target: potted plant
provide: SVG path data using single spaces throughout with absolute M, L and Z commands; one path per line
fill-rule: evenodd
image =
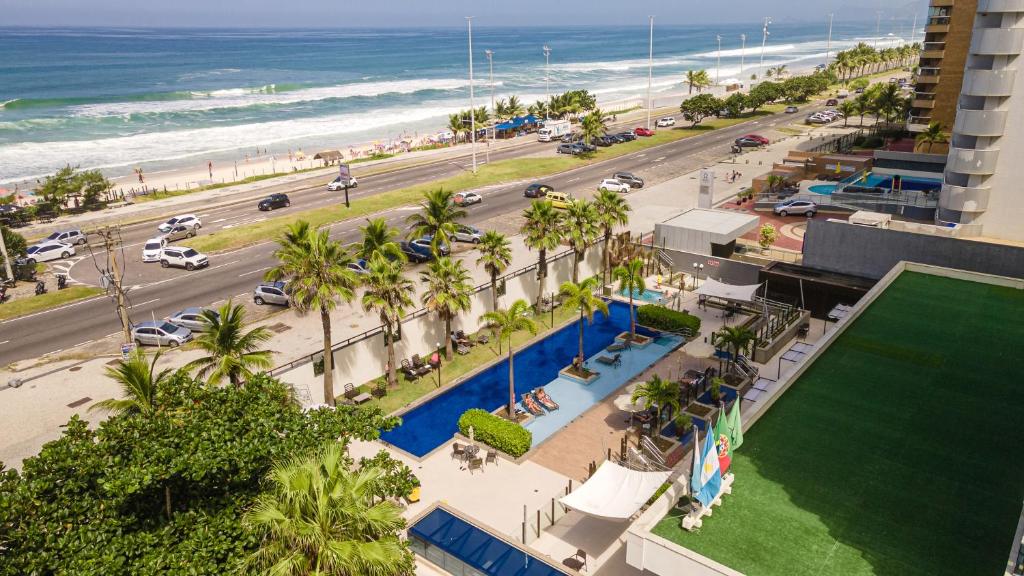
M 412 474 L 411 483 L 412 486 L 406 499 L 410 504 L 420 501 L 420 495 L 421 483 L 417 476 L 413 475 Z
M 676 431 L 680 440 L 686 436 L 694 426 L 693 417 L 689 414 L 681 412 L 675 418 Z
M 724 384 L 724 380 L 719 377 L 715 377 L 711 379 L 710 386 L 710 393 L 712 401 L 716 403 L 722 398 L 721 389 L 721 385 Z

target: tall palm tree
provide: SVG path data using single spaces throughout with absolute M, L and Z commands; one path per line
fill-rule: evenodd
M 887 83 L 882 86 L 876 97 L 876 104 L 879 110 L 884 116 L 887 122 L 890 122 L 892 117 L 899 111 L 901 98 L 900 89 L 898 85 L 894 83 Z
M 158 351 L 149 362 L 144 352 L 138 349 L 126 360 L 121 360 L 113 367 L 106 367 L 105 374 L 120 385 L 123 399 L 110 399 L 99 401 L 90 406 L 89 411 L 101 409 L 109 411 L 115 414 L 132 413 L 150 415 L 158 411 L 158 390 L 171 379 L 173 371 L 169 368 L 156 373 L 155 366 L 162 352 Z
M 844 118 L 844 127 L 848 126 L 848 121 L 850 116 L 857 113 L 857 104 L 852 101 L 847 99 L 840 103 L 838 110 L 843 114 Z
M 642 398 L 646 409 L 657 407 L 658 430 L 660 429 L 666 409 L 671 409 L 672 413 L 677 413 L 681 410 L 679 385 L 675 382 L 663 380 L 656 374 L 647 381 L 637 385 L 631 397 L 633 403 Z
M 689 87 L 688 94 L 692 94 L 694 88 L 698 88 L 698 93 L 700 90 L 700 71 L 691 70 L 686 71 L 685 80 Z
M 496 117 L 502 120 L 507 120 L 510 116 L 508 112 L 508 105 L 506 99 L 498 99 L 495 103 L 494 112 Z
M 779 188 L 783 186 L 785 182 L 785 178 L 783 176 L 775 174 L 769 174 L 765 180 L 769 192 L 775 192 Z
M 490 277 L 492 301 L 492 310 L 498 310 L 498 300 L 497 279 L 508 267 L 512 262 L 511 244 L 507 237 L 499 232 L 492 230 L 485 232 L 476 248 L 481 253 L 476 262 L 477 265 L 482 265 Z
M 606 118 L 603 113 L 599 109 L 595 109 L 584 117 L 581 124 L 581 132 L 587 145 L 589 145 L 592 140 L 605 134 L 607 129 L 606 126 Z
M 578 327 L 578 335 L 579 351 L 578 358 L 581 366 L 584 360 L 584 320 L 593 323 L 593 315 L 595 310 L 602 312 L 607 316 L 609 312 L 606 302 L 594 294 L 597 284 L 596 278 L 591 277 L 577 284 L 572 282 L 566 282 L 562 284 L 559 291 L 563 298 L 563 304 L 569 308 L 579 310 L 580 316 Z
M 424 192 L 424 199 L 420 204 L 420 211 L 408 216 L 406 220 L 412 226 L 408 238 L 413 238 L 430 236 L 432 249 L 436 257 L 440 254 L 440 246 L 445 245 L 451 246 L 450 238 L 455 234 L 458 221 L 466 216 L 466 211 L 454 204 L 453 199 L 454 193 L 441 189 Z
M 453 139 L 452 146 L 458 143 L 460 134 L 461 134 L 467 131 L 467 127 L 463 121 L 463 117 L 461 113 L 449 114 L 449 123 L 448 130 L 453 133 Z
M 917 145 L 927 144 L 927 151 L 930 152 L 934 143 L 943 143 L 947 142 L 947 137 L 941 122 L 933 121 L 928 124 L 926 129 L 918 134 L 915 138 Z
M 264 327 L 257 327 L 246 332 L 245 309 L 242 304 L 235 304 L 229 299 L 218 311 L 204 310 L 202 314 L 205 330 L 199 333 L 194 340 L 195 345 L 208 355 L 192 361 L 185 368 L 190 371 L 195 369 L 199 378 L 207 378 L 210 384 L 218 384 L 225 376 L 236 387 L 253 375 L 253 369 L 265 369 L 271 366 L 271 351 L 258 348 L 272 337 L 271 331 Z
M 469 311 L 471 304 L 470 298 L 474 288 L 470 281 L 470 277 L 461 260 L 456 260 L 445 256 L 431 262 L 426 270 L 421 273 L 421 281 L 427 286 L 422 295 L 422 302 L 427 309 L 437 314 L 444 324 L 445 344 L 446 357 L 450 359 L 453 355 L 451 332 L 451 322 L 459 312 Z
M 389 226 L 384 218 L 367 219 L 367 225 L 359 228 L 362 235 L 362 241 L 356 251 L 356 257 L 368 261 L 377 253 L 393 260 L 404 260 L 405 256 L 396 240 L 399 234 L 395 228 Z
M 397 261 L 390 261 L 377 254 L 369 262 L 369 274 L 363 279 L 365 290 L 361 300 L 364 310 L 377 312 L 384 328 L 384 335 L 388 353 L 387 382 L 389 386 L 397 385 L 394 344 L 396 329 L 407 309 L 412 306 L 413 283 L 402 275 L 402 264 Z
M 528 248 L 538 250 L 538 296 L 535 304 L 539 306 L 544 291 L 547 274 L 547 251 L 555 249 L 560 243 L 562 238 L 561 226 L 563 219 L 562 215 L 548 200 L 534 200 L 529 208 L 524 211 L 525 222 L 520 231 Z
M 751 344 L 756 338 L 755 333 L 743 326 L 728 326 L 715 333 L 713 340 L 715 346 L 728 349 L 731 353 L 731 358 L 728 365 L 735 361 L 736 357 L 741 353 L 745 352 Z
M 628 224 L 628 213 L 632 209 L 621 195 L 613 191 L 607 190 L 601 190 L 595 198 L 594 203 L 598 218 L 597 222 L 604 240 L 602 264 L 602 285 L 607 284 L 610 271 L 610 246 L 612 236 L 615 226 Z
M 298 457 L 274 467 L 267 476 L 269 490 L 258 497 L 253 507 L 244 515 L 244 524 L 259 536 L 259 548 L 246 559 L 244 569 L 246 574 L 341 576 L 368 574 L 376 576 L 400 576 L 410 573 L 411 563 L 408 551 L 397 534 L 405 525 L 400 508 L 390 500 L 375 501 L 374 492 L 385 473 L 381 468 L 366 467 L 356 472 L 347 469 L 345 451 L 341 444 L 331 442 L 314 454 Z
M 500 309 L 485 313 L 479 319 L 496 332 L 496 337 L 499 341 L 504 338 L 508 340 L 509 393 L 508 414 L 510 419 L 514 418 L 515 410 L 514 364 L 514 351 L 511 338 L 514 333 L 522 330 L 526 330 L 535 335 L 538 329 L 536 323 L 530 316 L 530 306 L 524 299 L 518 299 L 507 310 Z
M 643 273 L 643 260 L 638 257 L 616 268 L 613 272 L 613 276 L 619 283 L 619 290 L 624 290 L 628 293 L 630 309 L 630 319 L 631 323 L 630 332 L 630 337 L 631 341 L 635 339 L 636 335 L 636 325 L 634 303 L 634 293 L 643 293 L 646 289 Z
M 350 302 L 354 299 L 354 290 L 359 283 L 359 277 L 347 266 L 354 260 L 339 242 L 330 239 L 328 230 L 317 230 L 303 220 L 292 224 L 279 240 L 280 246 L 274 253 L 279 263 L 265 273 L 266 280 L 285 280 L 293 306 L 301 315 L 313 310 L 319 311 L 323 330 L 323 376 L 324 402 L 331 406 L 335 405 L 333 382 L 332 330 L 330 314 L 338 305 L 339 301 Z
M 598 214 L 594 204 L 583 199 L 578 199 L 570 202 L 565 212 L 565 231 L 574 254 L 572 281 L 578 282 L 579 265 L 584 256 L 587 245 L 596 238 L 598 231 Z
M 508 99 L 507 108 L 507 113 L 510 118 L 520 116 L 524 114 L 525 108 L 517 96 L 513 95 Z

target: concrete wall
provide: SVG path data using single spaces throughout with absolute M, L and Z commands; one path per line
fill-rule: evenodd
M 900 261 L 906 261 L 1016 278 L 1024 278 L 1024 248 L 1013 246 L 866 227 L 811 219 L 804 238 L 803 265 L 813 268 L 876 279 L 882 277 Z
M 747 285 L 758 283 L 759 272 L 763 268 L 760 265 L 728 259 L 713 257 L 698 253 L 667 249 L 663 251 L 672 259 L 672 272 L 683 272 L 687 274 L 693 274 L 693 263 L 704 264 L 704 268 L 700 275 L 700 281 L 710 277 L 728 284 Z

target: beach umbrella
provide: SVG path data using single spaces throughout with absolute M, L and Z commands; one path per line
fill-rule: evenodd
M 715 347 L 708 343 L 701 340 L 695 340 L 683 346 L 683 349 L 686 354 L 694 358 L 701 359 L 701 360 L 713 357 L 715 353 Z
M 618 396 L 613 400 L 613 404 L 620 410 L 628 412 L 639 412 L 643 410 L 643 406 L 633 402 L 631 391 Z
M 475 431 L 473 426 L 469 426 L 468 431 L 468 435 L 470 442 L 470 443 L 475 444 Z

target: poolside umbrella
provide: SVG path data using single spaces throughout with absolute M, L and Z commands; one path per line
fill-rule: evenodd
M 714 356 L 715 352 L 715 347 L 701 340 L 695 340 L 688 343 L 683 347 L 684 352 L 693 358 L 704 359 Z
M 620 395 L 613 400 L 613 404 L 620 410 L 633 413 L 642 411 L 644 407 L 632 401 L 632 394 L 636 387 L 636 382 L 626 387 L 624 393 Z
M 475 444 L 475 431 L 473 426 L 469 426 L 468 429 L 468 436 L 471 444 Z

